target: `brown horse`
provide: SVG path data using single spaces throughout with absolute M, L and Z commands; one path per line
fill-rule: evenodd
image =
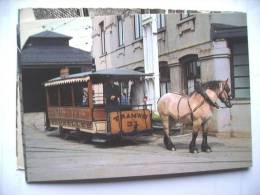
M 201 150 L 204 152 L 211 152 L 211 149 L 207 141 L 208 125 L 213 115 L 212 110 L 214 107 L 220 109 L 216 101 L 219 99 L 229 108 L 232 108 L 230 92 L 230 88 L 228 84 L 228 80 L 225 81 L 210 81 L 206 83 L 201 85 L 197 85 L 194 92 L 189 96 L 185 96 L 175 93 L 168 93 L 164 95 L 158 100 L 158 104 L 157 108 L 161 118 L 163 124 L 164 130 L 164 144 L 168 150 L 176 149 L 174 144 L 173 144 L 169 135 L 169 130 L 171 129 L 171 125 L 177 122 L 180 122 L 184 124 L 193 124 L 192 139 L 189 146 L 189 150 L 191 153 L 198 152 L 196 145 L 196 139 L 200 130 L 203 134 L 203 138 L 201 146 Z

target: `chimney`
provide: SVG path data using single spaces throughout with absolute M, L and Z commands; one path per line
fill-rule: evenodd
M 66 78 L 69 74 L 69 68 L 67 67 L 63 67 L 65 68 L 61 68 L 60 71 L 60 77 L 62 78 Z

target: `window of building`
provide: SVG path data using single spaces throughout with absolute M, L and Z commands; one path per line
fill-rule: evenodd
M 183 10 L 181 14 L 180 12 L 180 20 L 182 20 L 191 16 L 192 16 L 192 12 L 189 10 L 184 10 L 184 12 Z
M 123 21 L 121 16 L 119 16 L 117 17 L 118 23 L 118 34 L 119 46 L 125 45 L 124 44 L 124 32 L 123 25 Z
M 83 8 L 83 15 L 86 17 L 90 16 L 89 15 L 88 9 L 87 8 Z
M 248 46 L 246 41 L 234 41 L 231 45 L 232 54 L 231 59 L 232 81 L 232 88 L 233 96 L 238 99 L 249 99 L 250 97 L 250 84 L 249 69 L 248 50 Z
M 101 44 L 101 50 L 102 54 L 105 54 L 106 53 L 105 40 L 105 33 L 104 26 L 104 22 L 103 21 L 99 24 L 100 30 Z
M 161 96 L 171 91 L 170 75 L 170 71 L 169 67 L 160 67 L 159 72 L 160 70 L 160 94 Z
M 201 78 L 201 72 L 200 63 L 199 63 L 197 55 L 187 55 L 180 59 L 180 61 L 183 67 L 184 73 L 184 86 L 186 90 L 187 94 L 193 93 L 194 89 L 195 82 L 200 80 Z
M 157 21 L 157 29 L 164 29 L 165 27 L 165 15 L 163 14 L 158 14 L 156 15 Z
M 142 26 L 142 22 L 141 15 L 139 14 L 137 15 L 135 15 L 134 18 L 135 34 L 135 39 L 138 39 L 142 37 L 143 35 Z

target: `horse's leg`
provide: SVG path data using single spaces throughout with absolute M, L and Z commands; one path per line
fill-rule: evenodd
M 175 146 L 172 142 L 169 134 L 170 128 L 170 124 L 169 126 L 170 121 L 169 120 L 169 116 L 161 116 L 162 124 L 163 122 L 164 132 L 164 143 L 166 147 L 168 150 L 172 150 L 173 147 L 174 149 L 175 150 L 176 150 Z
M 208 120 L 204 122 L 202 126 L 202 130 L 203 134 L 202 133 L 203 137 L 201 147 L 201 151 L 204 152 L 212 152 L 212 151 L 209 145 L 208 144 L 207 140 L 208 132 L 208 121 L 210 120 Z
M 198 135 L 198 133 L 200 129 L 199 126 L 201 125 L 198 125 L 199 121 L 194 121 L 193 124 L 193 126 L 192 139 L 190 143 L 189 148 L 190 153 L 194 153 L 195 150 L 198 154 L 198 150 L 196 146 L 196 139 Z

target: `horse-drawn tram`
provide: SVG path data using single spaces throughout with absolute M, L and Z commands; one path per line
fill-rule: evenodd
M 100 71 L 79 73 L 70 75 L 66 74 L 57 78 L 52 79 L 44 83 L 46 95 L 46 109 L 45 114 L 46 118 L 45 125 L 47 129 L 59 128 L 60 135 L 65 139 L 71 132 L 83 132 L 90 137 L 94 135 L 104 138 L 110 138 L 115 136 L 128 135 L 151 132 L 152 127 L 151 122 L 152 115 L 151 106 L 143 102 L 143 104 L 136 104 L 133 96 L 134 84 L 140 81 L 149 75 L 143 73 L 126 69 L 110 69 Z

